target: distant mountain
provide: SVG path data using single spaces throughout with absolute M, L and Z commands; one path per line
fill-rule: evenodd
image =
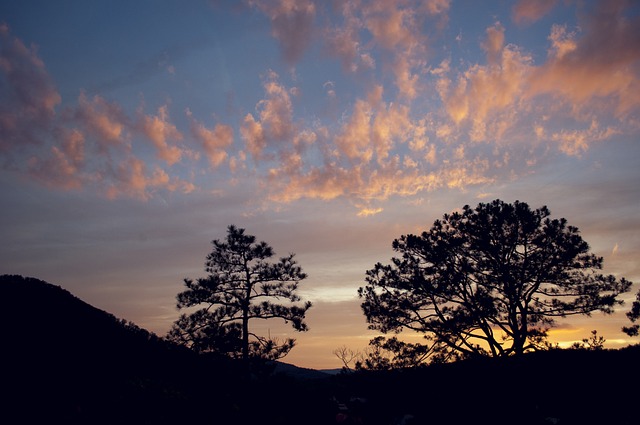
M 305 379 L 324 379 L 333 373 L 326 372 L 323 370 L 317 370 L 308 368 L 304 368 L 283 362 L 277 361 L 279 362 L 274 362 L 274 369 L 273 373 L 278 374 L 284 374 L 290 376 L 294 378 Z

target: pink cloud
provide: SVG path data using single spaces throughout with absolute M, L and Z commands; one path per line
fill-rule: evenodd
M 49 131 L 55 117 L 55 107 L 61 102 L 61 98 L 50 77 L 43 62 L 39 57 L 35 46 L 28 47 L 20 40 L 11 36 L 8 26 L 0 23 L 0 78 L 6 80 L 7 84 L 0 85 L 0 95 L 3 100 L 0 106 L 0 152 L 18 148 L 26 144 L 39 144 L 43 136 L 42 132 Z
M 306 48 L 310 44 L 313 32 L 313 27 L 316 11 L 314 3 L 308 0 L 298 0 L 294 1 L 286 0 L 249 0 L 249 4 L 258 8 L 270 18 L 272 27 L 272 34 L 274 38 L 278 40 L 281 46 L 284 58 L 288 64 L 293 64 L 301 58 Z
M 486 51 L 487 55 L 487 60 L 489 64 L 496 64 L 500 57 L 504 47 L 505 39 L 504 31 L 505 31 L 504 27 L 498 22 L 494 26 L 487 28 L 486 32 L 487 36 L 485 42 L 482 43 L 482 48 Z
M 401 8 L 399 2 L 382 0 L 378 0 L 366 4 L 364 8 L 366 26 L 374 37 L 377 43 L 384 48 L 389 50 L 399 48 L 405 48 L 417 43 L 417 35 L 419 31 L 414 32 L 415 26 L 415 11 L 410 8 Z
M 426 61 L 428 41 L 422 30 L 425 19 L 435 17 L 442 18 L 448 7 L 448 2 L 437 1 L 423 3 L 421 7 L 413 7 L 405 2 L 397 1 L 383 1 L 379 0 L 367 4 L 363 9 L 363 19 L 375 42 L 379 46 L 393 57 L 390 64 L 395 77 L 395 83 L 401 99 L 411 100 L 417 97 L 419 90 L 420 75 L 426 68 Z
M 260 122 L 257 122 L 251 114 L 247 114 L 244 119 L 240 129 L 241 136 L 245 141 L 247 149 L 254 159 L 257 160 L 261 158 L 266 145 L 266 140 L 262 126 Z
M 422 2 L 421 8 L 430 15 L 434 16 L 438 16 L 438 15 L 442 16 L 446 14 L 450 7 L 451 0 L 426 0 Z
M 567 155 L 578 156 L 587 150 L 590 143 L 602 141 L 608 139 L 619 132 L 611 127 L 601 128 L 597 121 L 593 120 L 588 128 L 572 130 L 561 130 L 554 132 L 548 136 L 549 139 L 559 144 L 559 149 Z
M 512 8 L 512 18 L 515 23 L 520 24 L 527 24 L 535 22 L 547 14 L 554 8 L 557 3 L 557 0 L 519 0 Z
M 375 61 L 367 50 L 362 45 L 359 38 L 359 31 L 362 29 L 363 25 L 360 19 L 354 15 L 355 4 L 351 2 L 345 2 L 342 6 L 342 11 L 345 21 L 343 25 L 326 29 L 324 33 L 326 49 L 329 54 L 340 59 L 344 71 L 355 73 L 369 69 L 375 68 Z
M 399 54 L 396 59 L 396 61 L 393 66 L 394 73 L 396 78 L 396 85 L 398 89 L 400 98 L 411 100 L 417 97 L 419 89 L 419 81 L 420 81 L 418 73 L 414 72 L 414 61 L 409 53 L 403 55 Z
M 616 117 L 622 118 L 640 106 L 640 86 L 637 81 L 639 73 L 637 64 L 640 59 L 640 16 L 625 16 L 625 12 L 630 3 L 626 1 L 615 0 L 604 2 L 598 2 L 594 13 L 585 17 L 581 26 L 583 34 L 568 31 L 562 27 L 554 27 L 550 36 L 551 46 L 547 62 L 531 76 L 529 96 L 547 94 L 571 103 L 576 110 L 600 108 L 606 111 L 610 110 L 613 100 Z
M 183 150 L 177 146 L 169 144 L 175 142 L 183 140 L 183 134 L 177 129 L 175 125 L 169 122 L 169 118 L 166 105 L 159 107 L 157 115 L 145 115 L 141 113 L 138 126 L 144 135 L 150 139 L 157 150 L 157 157 L 165 161 L 169 166 L 179 162 L 183 154 Z
M 449 79 L 446 73 L 442 74 L 438 83 L 438 89 L 449 117 L 456 125 L 460 126 L 466 123 L 470 124 L 469 134 L 473 140 L 499 139 L 506 129 L 515 125 L 514 115 L 527 108 L 522 105 L 527 79 L 533 68 L 531 56 L 522 52 L 515 46 L 504 46 L 504 28 L 497 24 L 487 30 L 487 39 L 483 44 L 487 54 L 488 65 L 473 65 L 461 75 L 455 83 Z
M 29 173 L 34 177 L 48 186 L 65 189 L 79 189 L 84 185 L 86 178 L 81 171 L 85 161 L 84 145 L 85 141 L 81 132 L 77 130 L 63 131 L 59 136 L 62 140 L 60 146 L 52 146 L 49 157 L 43 159 L 34 156 L 28 161 Z
M 263 84 L 265 92 L 265 98 L 256 105 L 258 121 L 250 114 L 246 115 L 240 129 L 241 136 L 245 140 L 248 150 L 255 159 L 262 159 L 265 155 L 269 159 L 273 159 L 273 152 L 265 153 L 270 147 L 276 150 L 284 148 L 294 140 L 297 130 L 293 120 L 293 108 L 289 92 L 278 80 L 278 75 L 271 71 Z
M 166 171 L 159 167 L 154 167 L 152 171 L 149 171 L 145 162 L 135 157 L 131 156 L 118 164 L 107 174 L 101 176 L 103 182 L 107 184 L 106 194 L 108 198 L 113 199 L 118 198 L 123 196 L 135 198 L 146 201 L 150 199 L 157 190 L 162 189 L 173 191 L 180 190 L 185 193 L 189 193 L 195 189 L 194 184 L 175 178 L 171 178 Z
M 385 108 L 380 108 L 373 121 L 372 132 L 372 140 L 375 147 L 376 155 L 378 162 L 381 163 L 389 157 L 391 150 L 399 144 L 406 142 L 414 136 L 414 124 L 409 116 L 410 110 L 407 106 L 393 104 Z
M 284 176 L 274 172 L 270 173 L 269 185 L 273 184 L 277 186 L 271 189 L 270 194 L 270 199 L 277 202 L 283 202 L 285 203 L 304 198 L 328 200 L 334 199 L 349 193 L 349 188 L 353 185 L 352 180 L 358 178 L 356 169 L 348 169 L 339 167 L 334 164 L 327 164 L 323 167 L 314 168 L 306 173 L 298 173 Z
M 191 122 L 191 132 L 194 138 L 200 143 L 203 148 L 211 166 L 215 168 L 224 162 L 228 156 L 226 149 L 232 145 L 234 136 L 232 127 L 222 124 L 218 124 L 212 129 L 207 129 L 204 125 L 193 118 L 191 112 L 187 111 L 189 117 Z
M 401 1 L 377 0 L 363 3 L 352 1 L 341 2 L 336 11 L 343 16 L 343 22 L 340 26 L 330 27 L 324 31 L 327 52 L 340 59 L 344 70 L 351 72 L 361 72 L 376 68 L 376 63 L 373 58 L 373 49 L 382 49 L 386 65 L 393 73 L 399 97 L 405 100 L 411 100 L 417 97 L 420 89 L 420 76 L 426 69 L 427 38 L 423 33 L 426 19 L 437 19 L 445 23 L 449 4 L 449 0 L 435 0 L 416 3 Z M 368 31 L 372 39 L 365 47 L 361 41 L 363 31 Z
M 191 183 L 169 175 L 167 171 L 157 166 L 152 166 L 150 172 L 145 163 L 133 154 L 132 139 L 134 131 L 139 130 L 152 141 L 158 150 L 158 156 L 170 165 L 178 161 L 183 153 L 178 147 L 170 146 L 169 141 L 182 139 L 182 135 L 169 120 L 166 107 L 161 107 L 156 116 L 143 115 L 135 125 L 118 104 L 109 101 L 98 95 L 89 98 L 83 91 L 78 97 L 77 105 L 69 107 L 57 116 L 55 109 L 60 103 L 61 99 L 35 47 L 27 47 L 20 39 L 10 37 L 8 26 L 1 24 L 0 29 L 0 76 L 7 84 L 0 84 L 0 94 L 4 98 L 0 108 L 0 150 L 8 156 L 16 153 L 20 156 L 14 162 L 16 171 L 25 173 L 43 184 L 54 188 L 80 190 L 91 187 L 100 191 L 104 189 L 108 197 L 129 196 L 145 200 L 159 190 L 190 192 L 196 188 Z M 29 150 L 25 150 L 25 145 L 37 145 Z
M 342 127 L 340 132 L 335 138 L 335 143 L 340 152 L 348 158 L 353 159 L 358 159 L 362 162 L 369 162 L 373 156 L 373 150 L 371 142 L 371 123 L 373 112 L 371 105 L 367 101 L 359 99 L 355 104 L 351 115 L 348 120 Z
M 116 148 L 128 151 L 130 149 L 129 142 L 130 135 L 128 130 L 131 125 L 129 119 L 120 106 L 114 103 L 110 103 L 100 96 L 96 95 L 88 99 L 83 91 L 78 98 L 78 105 L 74 113 L 74 118 L 85 130 L 87 137 L 95 138 L 98 144 L 99 152 L 104 153 L 108 152 L 110 148 Z
M 270 200 L 277 202 L 290 202 L 305 198 L 328 200 L 345 197 L 357 203 L 364 216 L 371 207 L 370 202 L 386 200 L 392 196 L 411 196 L 424 191 L 430 191 L 443 187 L 463 189 L 469 185 L 483 184 L 493 181 L 487 174 L 489 167 L 487 161 L 460 159 L 440 167 L 429 170 L 415 165 L 408 167 L 395 155 L 384 163 L 371 166 L 364 164 L 344 168 L 334 163 L 326 163 L 321 167 L 314 167 L 304 173 L 295 173 L 287 174 L 274 172 L 270 174 L 268 183 L 271 189 Z

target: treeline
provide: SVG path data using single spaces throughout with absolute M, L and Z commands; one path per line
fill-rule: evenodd
M 634 385 L 640 377 L 637 365 L 640 349 L 637 345 L 618 350 L 552 350 L 529 354 L 520 358 L 481 358 L 425 367 L 378 371 L 364 370 L 356 372 L 298 378 L 293 375 L 273 373 L 272 364 L 246 378 L 241 360 L 192 351 L 163 340 L 133 324 L 125 322 L 80 300 L 61 288 L 36 279 L 0 275 L 0 323 L 5 342 L 2 387 L 3 423 L 22 424 L 48 423 L 121 425 L 194 423 L 211 424 L 241 424 L 318 425 L 344 423 L 382 425 L 447 423 L 452 424 L 484 423 L 501 424 L 633 424 L 636 418 Z

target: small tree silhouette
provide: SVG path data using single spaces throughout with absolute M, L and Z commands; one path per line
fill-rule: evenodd
M 640 325 L 635 323 L 640 317 L 640 289 L 636 295 L 636 300 L 633 302 L 631 310 L 626 314 L 629 319 L 634 325 L 627 327 L 623 327 L 622 330 L 628 335 L 633 337 L 639 334 Z
M 184 279 L 186 290 L 177 295 L 177 309 L 202 306 L 192 314 L 182 314 L 168 334 L 168 339 L 180 343 L 200 352 L 214 352 L 234 358 L 240 358 L 247 362 L 252 358 L 273 360 L 284 357 L 295 346 L 295 340 L 291 338 L 282 341 L 258 335 L 251 331 L 250 323 L 257 319 L 281 319 L 290 324 L 297 331 L 306 331 L 308 327 L 304 321 L 306 312 L 311 306 L 311 302 L 297 303 L 302 301 L 297 294 L 298 284 L 307 276 L 296 262 L 293 253 L 274 263 L 266 261 L 274 255 L 273 249 L 264 242 L 256 243 L 255 236 L 245 234 L 245 230 L 231 225 L 228 229 L 226 240 L 212 240 L 213 250 L 207 257 L 205 269 L 209 276 L 195 280 Z
M 572 346 L 572 348 L 577 349 L 600 350 L 604 348 L 605 338 L 597 335 L 597 330 L 591 330 L 591 337 L 583 339 L 582 342 L 575 342 Z

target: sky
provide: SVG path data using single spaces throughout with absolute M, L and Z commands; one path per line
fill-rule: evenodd
M 549 336 L 563 347 L 588 337 L 593 329 L 606 338 L 607 349 L 639 342 L 620 332 L 640 282 L 640 3 L 633 0 L 521 0 L 517 1 L 395 0 L 240 0 L 234 1 L 122 0 L 0 1 L 0 272 L 38 278 L 59 286 L 92 305 L 163 336 L 180 314 L 174 302 L 186 278 L 205 277 L 204 262 L 214 239 L 223 239 L 231 223 L 273 246 L 277 257 L 292 253 L 308 276 L 300 285 L 299 294 L 314 304 L 307 314 L 308 333 L 297 333 L 279 322 L 258 323 L 258 329 L 275 337 L 295 337 L 298 344 L 283 361 L 307 368 L 335 368 L 343 365 L 333 352 L 343 346 L 360 352 L 377 333 L 368 329 L 357 295 L 368 269 L 395 256 L 390 243 L 401 235 L 425 231 L 443 214 L 496 199 L 527 202 L 533 209 L 546 205 L 554 218 L 566 218 L 604 261 L 603 272 L 635 282 L 617 313 L 560 320 Z

